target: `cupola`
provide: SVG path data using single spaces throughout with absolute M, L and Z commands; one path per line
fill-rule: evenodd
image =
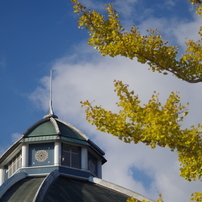
M 72 125 L 61 120 L 54 114 L 49 114 L 41 120 L 37 122 L 27 129 L 20 139 L 13 144 L 0 158 L 0 185 L 14 174 L 17 172 L 22 171 L 31 176 L 36 175 L 46 175 L 54 170 L 58 170 L 63 174 L 81 177 L 86 177 L 95 176 L 101 178 L 102 176 L 102 165 L 107 161 L 104 157 L 104 152 L 83 133 L 73 126 Z

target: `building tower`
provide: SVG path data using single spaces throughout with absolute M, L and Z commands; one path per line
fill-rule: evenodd
M 130 195 L 141 201 L 146 198 L 134 192 L 106 181 L 102 180 L 102 166 L 106 161 L 103 151 L 84 134 L 72 125 L 61 120 L 53 113 L 52 104 L 50 98 L 50 106 L 48 115 L 44 116 L 43 119 L 37 122 L 27 129 L 25 133 L 12 145 L 6 150 L 0 158 L 0 202 L 86 202 L 125 202 Z

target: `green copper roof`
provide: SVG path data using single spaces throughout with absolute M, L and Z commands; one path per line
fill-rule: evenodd
M 37 177 L 33 178 L 26 178 L 20 181 L 15 184 L 4 194 L 0 200 L 0 202 L 32 202 L 35 195 L 40 185 L 44 179 L 44 177 Z
M 49 188 L 44 197 L 43 202 L 56 202 L 54 201 L 62 202 L 66 201 L 71 202 L 120 202 L 125 202 L 129 196 L 126 195 L 112 190 L 87 181 L 72 179 L 65 177 L 61 176 L 56 180 L 55 180 Z
M 64 124 L 59 121 L 57 121 L 58 126 L 60 130 L 60 134 L 63 136 L 64 136 L 77 139 L 84 140 L 86 139 L 80 135 L 82 134 L 79 134 L 79 132 L 70 127 L 68 127 L 68 126 Z
M 52 121 L 48 121 L 46 122 L 45 122 L 33 128 L 30 132 L 28 136 L 30 137 L 37 136 L 43 136 L 57 134 L 57 132 L 54 126 L 51 122 Z
M 64 137 L 71 138 L 83 141 L 87 141 L 88 139 L 85 135 L 71 125 L 64 122 L 56 118 L 50 117 L 48 117 L 41 120 L 33 125 L 24 133 L 24 137 L 27 138 L 35 137 L 33 138 L 34 140 L 32 141 L 49 140 L 56 139 L 50 136 Z M 48 137 L 44 139 L 41 137 L 44 137 L 46 136 Z M 40 137 L 41 138 L 36 138 L 36 137 Z M 29 139 L 29 141 L 31 140 L 33 139 Z

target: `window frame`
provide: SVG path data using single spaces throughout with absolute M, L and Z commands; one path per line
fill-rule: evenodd
M 16 171 L 22 167 L 22 156 L 21 152 L 22 151 L 18 152 L 18 154 L 13 157 L 6 166 L 6 178 L 10 178 Z
M 62 144 L 62 152 L 61 165 L 64 166 L 72 168 L 81 169 L 81 148 L 79 146 L 63 143 Z M 75 160 L 74 156 L 75 154 L 78 159 L 77 162 L 78 165 L 76 167 L 74 164 L 74 160 Z M 67 160 L 65 160 L 65 154 L 64 156 L 65 153 L 70 155 L 69 156 L 68 158 L 67 156 Z M 65 149 L 66 145 L 68 147 L 69 151 Z M 76 148 L 77 150 L 77 152 L 72 151 Z M 69 161 L 70 162 L 65 163 L 65 161 Z

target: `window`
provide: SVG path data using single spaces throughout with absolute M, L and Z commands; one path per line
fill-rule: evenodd
M 7 174 L 8 179 L 11 175 L 12 176 L 20 167 L 21 169 L 21 152 L 19 153 L 8 163 L 6 172 Z
M 62 161 L 62 165 L 75 168 L 80 168 L 80 151 L 79 147 L 74 146 L 65 144 L 63 144 Z

